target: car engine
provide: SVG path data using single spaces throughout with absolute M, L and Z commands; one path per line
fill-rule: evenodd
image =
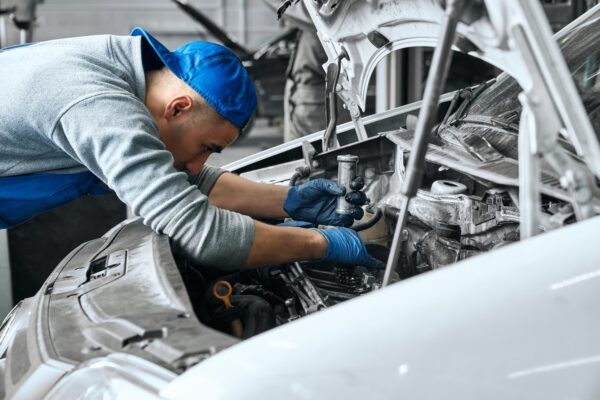
M 401 257 L 391 277 L 392 283 L 450 265 L 459 261 L 506 245 L 519 240 L 519 209 L 517 188 L 478 177 L 476 172 L 466 173 L 438 163 L 428 162 L 421 187 L 409 204 L 409 218 L 401 237 Z M 245 330 L 235 335 L 246 338 L 275 326 L 283 324 L 381 288 L 384 274 L 383 269 L 371 269 L 358 265 L 331 265 L 315 262 L 297 262 L 256 271 L 246 271 L 227 276 L 207 273 L 201 278 L 204 295 L 199 298 L 203 309 L 198 313 L 206 324 L 232 334 L 231 322 L 240 319 Z M 407 132 L 401 130 L 379 135 L 368 140 L 348 145 L 328 152 L 320 153 L 305 143 L 303 152 L 312 156 L 295 162 L 260 168 L 241 173 L 248 179 L 287 185 L 297 185 L 311 179 L 322 178 L 333 179 L 347 185 L 348 178 L 362 177 L 364 184 L 363 190 L 369 199 L 363 219 L 357 221 L 352 228 L 358 231 L 372 256 L 386 263 L 402 199 L 399 190 L 409 153 L 394 145 L 394 138 Z M 543 229 L 548 230 L 572 221 L 575 214 L 569 202 L 543 195 Z M 212 289 L 215 283 L 225 280 L 230 284 L 232 308 L 228 309 L 214 298 Z M 348 176 L 345 160 L 356 159 L 355 169 Z

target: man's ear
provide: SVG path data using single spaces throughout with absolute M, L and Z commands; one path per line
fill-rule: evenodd
M 175 97 L 174 97 L 165 105 L 164 112 L 163 116 L 167 119 L 171 119 L 175 118 L 192 110 L 194 106 L 193 100 L 190 96 L 186 95 L 180 95 Z

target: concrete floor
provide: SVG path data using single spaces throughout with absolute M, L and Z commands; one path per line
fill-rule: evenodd
M 283 143 L 283 129 L 281 125 L 277 123 L 270 127 L 267 120 L 261 119 L 256 121 L 254 126 L 247 136 L 240 138 L 231 146 L 223 150 L 221 154 L 212 154 L 208 160 L 207 164 L 219 167 L 277 145 Z

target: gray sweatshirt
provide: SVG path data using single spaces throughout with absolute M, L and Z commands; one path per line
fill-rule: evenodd
M 254 225 L 249 217 L 214 207 L 208 203 L 207 195 L 222 171 L 206 166 L 198 177 L 191 177 L 173 167 L 173 158 L 159 139 L 157 127 L 145 104 L 145 78 L 141 54 L 141 37 L 125 37 L 104 35 L 51 41 L 0 52 L 0 177 L 27 175 L 44 172 L 71 174 L 89 170 L 107 185 L 151 228 L 170 237 L 175 248 L 202 265 L 231 270 L 240 267 L 247 256 L 254 237 Z

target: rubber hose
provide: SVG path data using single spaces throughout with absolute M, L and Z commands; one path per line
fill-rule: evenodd
M 375 212 L 372 218 L 367 221 L 352 226 L 352 229 L 356 231 L 360 231 L 368 229 L 372 227 L 380 220 L 383 215 L 383 214 L 382 210 L 378 207 L 374 207 L 375 211 Z

